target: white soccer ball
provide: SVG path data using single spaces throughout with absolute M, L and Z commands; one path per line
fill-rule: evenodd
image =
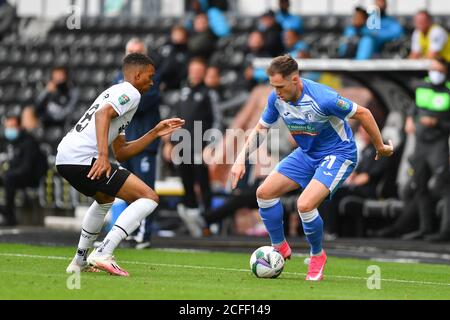
M 250 269 L 257 277 L 262 278 L 274 278 L 278 277 L 281 273 L 284 267 L 284 258 L 274 247 L 270 246 L 262 246 L 253 252 L 250 258 Z

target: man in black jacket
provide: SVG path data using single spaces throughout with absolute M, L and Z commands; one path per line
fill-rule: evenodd
M 29 187 L 37 187 L 40 179 L 46 171 L 46 159 L 43 159 L 38 143 L 33 137 L 24 130 L 21 129 L 19 115 L 11 114 L 5 117 L 4 124 L 4 136 L 7 142 L 6 150 L 8 158 L 6 171 L 2 170 L 1 177 L 1 182 L 5 191 L 4 225 L 9 226 L 13 226 L 17 224 L 15 213 L 15 196 L 18 189 Z
M 220 129 L 221 119 L 220 112 L 217 107 L 217 95 L 212 93 L 210 89 L 204 84 L 207 64 L 202 58 L 194 58 L 189 62 L 188 73 L 188 82 L 181 90 L 181 95 L 179 103 L 175 107 L 173 113 L 183 118 L 186 121 L 184 127 L 186 135 L 182 139 L 182 145 L 187 147 L 181 149 L 183 154 L 181 154 L 182 160 L 178 168 L 181 176 L 185 193 L 182 202 L 178 209 L 181 218 L 186 222 L 186 216 L 200 216 L 200 209 L 194 189 L 194 184 L 199 183 L 202 197 L 202 209 L 207 211 L 210 207 L 212 198 L 208 168 L 203 162 L 202 153 L 207 144 L 203 139 L 205 132 L 211 128 Z M 164 158 L 168 161 L 173 161 L 172 156 L 172 151 L 174 147 L 171 141 L 167 137 L 164 149 Z M 194 232 L 190 229 L 191 234 L 198 237 L 202 235 Z M 189 142 L 185 141 L 185 137 Z
M 180 89 L 181 82 L 187 78 L 187 67 L 190 55 L 188 47 L 188 40 L 189 36 L 187 31 L 183 26 L 175 25 L 172 29 L 170 43 L 160 48 L 159 53 L 162 59 L 159 67 L 158 68 L 158 72 L 161 77 L 160 81 L 161 83 L 160 88 L 163 90 Z
M 68 78 L 68 72 L 66 68 L 61 66 L 57 66 L 52 69 L 51 74 L 51 78 L 46 87 L 45 91 L 41 92 L 36 101 L 36 113 L 42 122 L 45 128 L 53 126 L 64 126 L 68 118 L 75 110 L 79 97 L 79 93 L 78 89 L 72 87 Z
M 409 160 L 413 171 L 412 182 L 418 202 L 419 219 L 420 223 L 419 230 L 403 236 L 406 240 L 423 238 L 433 241 L 450 240 L 450 179 L 449 156 L 450 112 L 450 81 L 448 81 L 448 64 L 441 58 L 435 58 L 430 67 L 428 78 L 416 88 L 416 105 L 407 119 L 405 129 L 408 134 L 416 133 L 416 150 Z M 432 235 L 433 229 L 433 215 L 435 204 L 444 197 L 447 204 L 439 233 Z

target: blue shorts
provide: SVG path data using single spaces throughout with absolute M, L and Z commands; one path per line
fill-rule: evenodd
M 330 199 L 334 193 L 353 171 L 355 169 L 357 162 L 357 158 L 356 154 L 346 153 L 337 153 L 326 155 L 320 158 L 313 158 L 306 154 L 301 148 L 298 148 L 285 158 L 276 166 L 275 171 L 276 171 L 299 184 L 304 189 L 309 184 L 312 179 L 316 179 L 325 185 L 330 190 Z

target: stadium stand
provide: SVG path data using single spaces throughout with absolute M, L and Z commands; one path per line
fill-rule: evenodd
M 80 91 L 80 99 L 78 109 L 71 116 L 70 122 L 75 123 L 98 93 L 109 86 L 121 64 L 125 44 L 131 37 L 139 37 L 143 39 L 150 50 L 160 54 L 161 47 L 168 43 L 172 26 L 183 23 L 183 19 L 175 17 L 160 17 L 152 18 L 120 16 L 116 17 L 90 16 L 81 18 L 82 29 L 78 30 L 68 30 L 66 24 L 67 17 L 62 17 L 54 21 L 50 26 L 47 33 L 38 37 L 27 37 L 27 29 L 34 27 L 33 18 L 15 18 L 15 26 L 0 41 L 0 114 L 15 108 L 20 108 L 34 103 L 37 95 L 45 86 L 45 77 L 54 65 L 68 65 L 74 82 Z M 224 90 L 229 98 L 243 93 L 234 80 L 245 70 L 242 69 L 248 34 L 257 27 L 258 18 L 253 16 L 237 16 L 228 14 L 227 18 L 232 31 L 230 36 L 218 39 L 212 61 L 221 67 Z M 351 16 L 330 16 L 325 20 L 319 15 L 303 16 L 303 31 L 302 38 L 310 48 L 311 57 L 317 59 L 336 58 L 343 30 L 350 20 Z M 76 192 L 62 179 L 56 173 L 53 168 L 54 155 L 49 152 L 48 157 L 50 168 L 46 176 L 41 182 L 37 192 L 40 207 L 49 210 L 61 210 L 67 213 L 81 204 L 86 204 L 90 201 Z M 390 113 L 383 134 L 392 138 L 400 148 L 404 143 L 401 132 L 402 114 L 407 106 L 403 106 L 403 96 L 408 95 L 407 90 L 402 93 L 397 91 L 393 104 L 385 103 L 397 86 L 389 87 L 396 74 L 383 79 L 377 74 L 364 84 L 373 89 L 383 83 L 383 90 L 376 90 L 388 111 L 396 111 Z M 407 57 L 410 49 L 410 34 L 414 28 L 412 16 L 396 16 L 405 30 L 406 36 L 385 46 L 380 57 L 384 59 L 399 59 Z M 389 217 L 381 222 L 385 223 L 394 216 L 399 204 L 394 201 L 364 200 L 364 216 Z M 395 183 L 391 179 L 401 162 L 400 153 L 395 165 L 382 181 L 378 191 L 381 199 L 388 199 L 396 196 Z M 42 142 L 44 146 L 51 145 L 62 138 L 66 130 L 63 128 L 45 132 Z M 163 95 L 162 115 L 167 114 L 171 104 L 176 100 L 177 92 L 166 91 Z M 435 21 L 450 29 L 450 21 L 447 16 L 435 16 Z M 237 110 L 233 108 L 226 110 L 224 123 L 230 123 Z M 355 78 L 361 80 L 361 74 L 355 74 Z

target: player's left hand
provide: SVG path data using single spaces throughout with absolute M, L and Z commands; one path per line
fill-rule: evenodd
M 170 119 L 167 119 L 160 122 L 158 124 L 154 129 L 159 138 L 165 135 L 170 134 L 175 130 L 179 128 L 184 125 L 185 121 L 185 120 L 178 118 L 174 118 Z
M 389 145 L 383 144 L 382 148 L 378 149 L 376 152 L 375 160 L 378 160 L 383 156 L 387 157 L 392 155 L 394 151 L 392 140 L 389 140 Z

